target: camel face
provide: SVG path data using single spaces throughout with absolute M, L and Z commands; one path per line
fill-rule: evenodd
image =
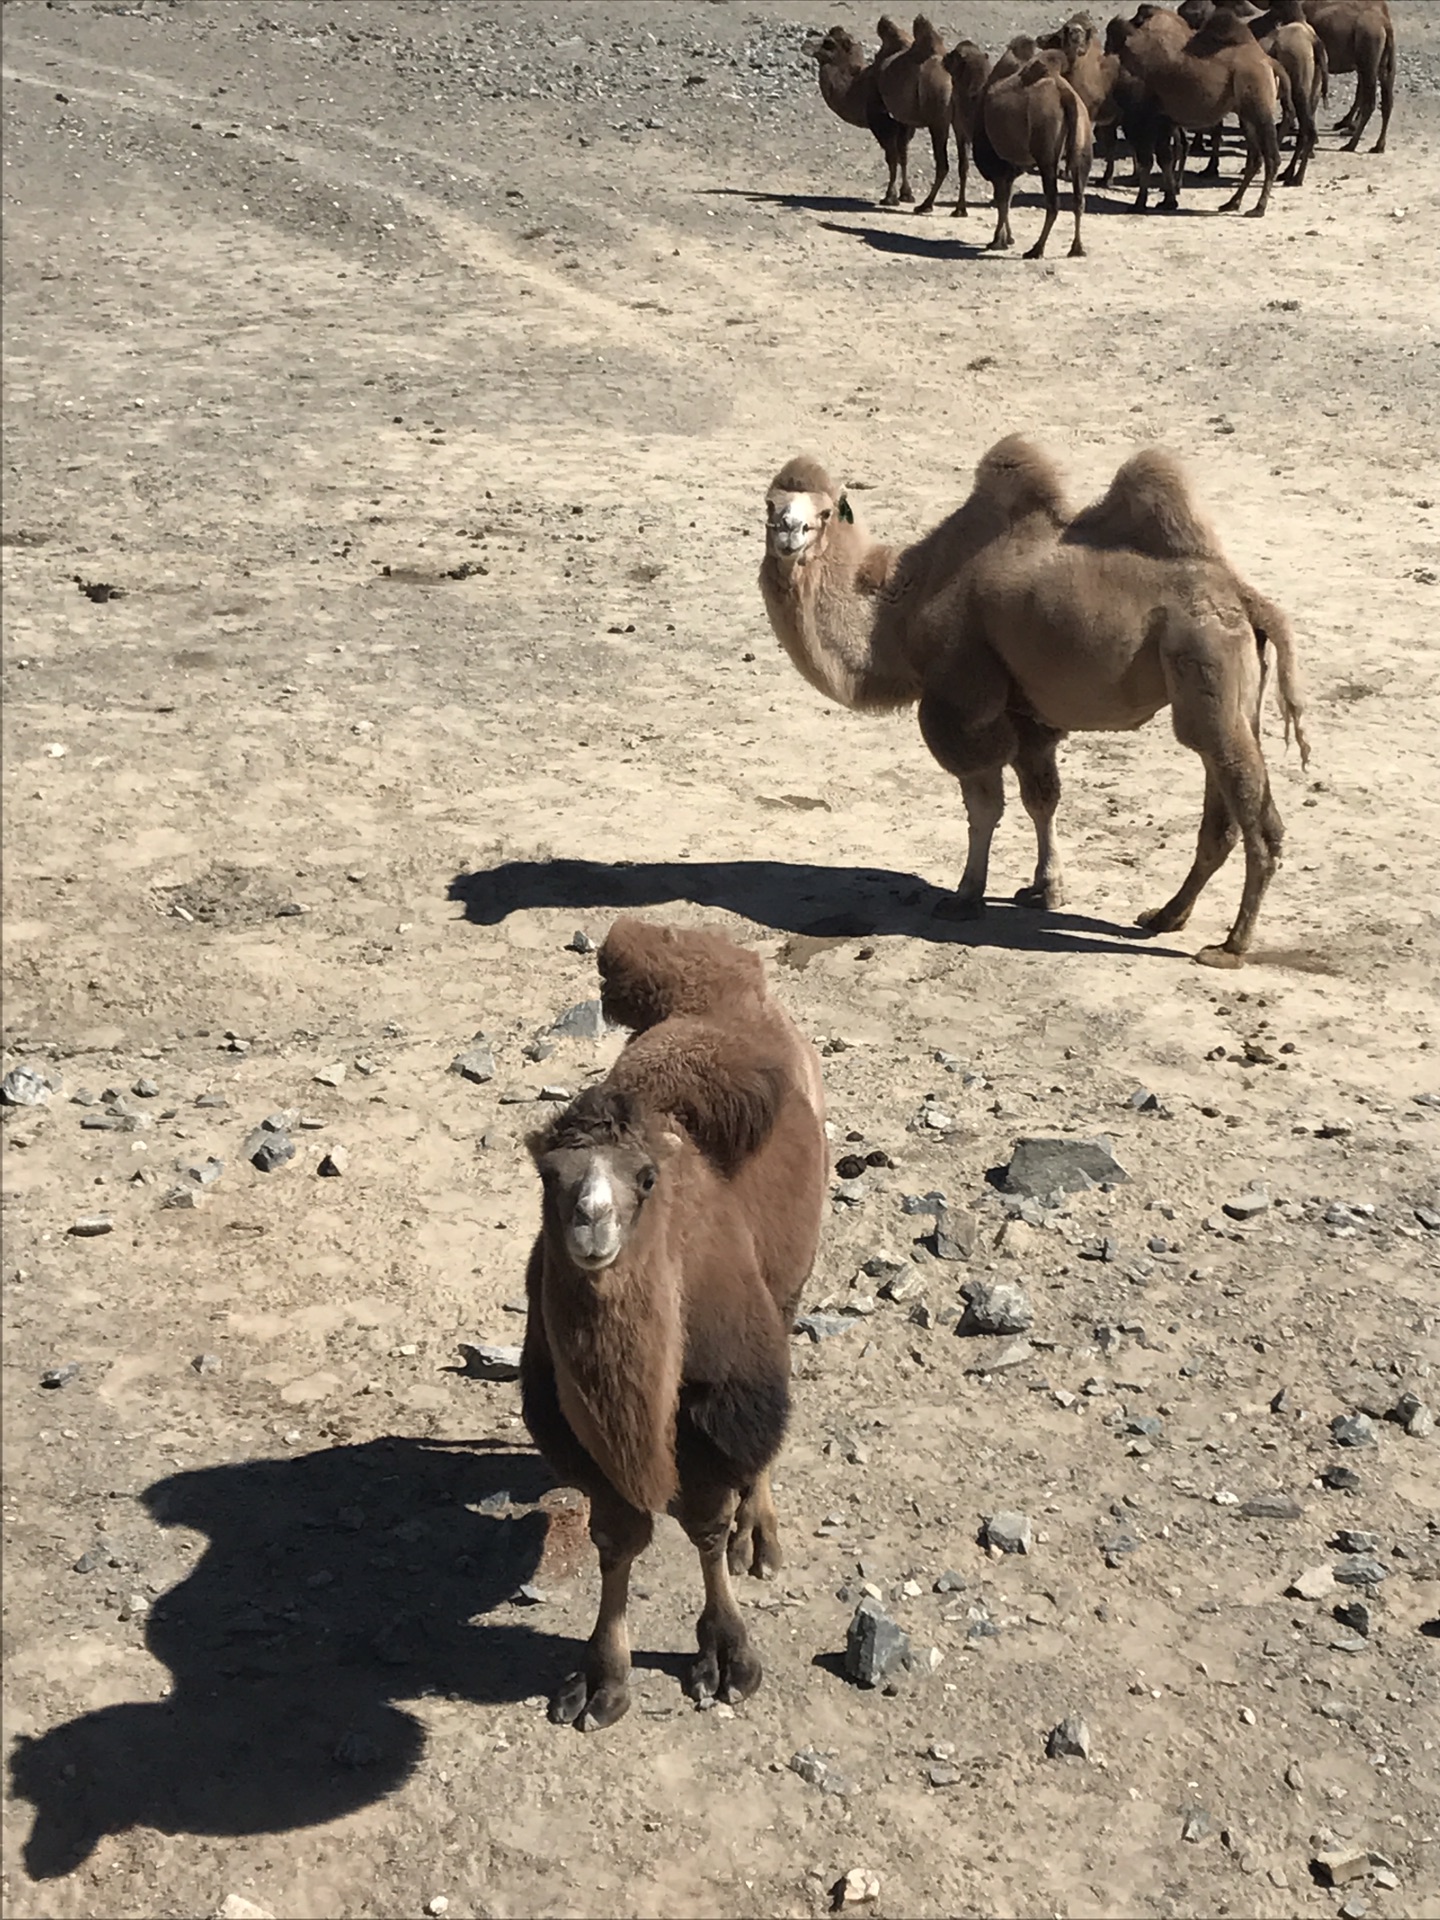
M 818 552 L 824 530 L 834 510 L 827 500 L 807 492 L 772 492 L 767 498 L 767 550 L 776 558 L 797 562 Z
M 544 1189 L 546 1210 L 560 1229 L 568 1257 L 581 1271 L 597 1275 L 614 1264 L 623 1250 L 656 1183 L 656 1166 L 645 1149 L 623 1144 L 600 1147 L 559 1147 L 539 1157 L 538 1165 Z

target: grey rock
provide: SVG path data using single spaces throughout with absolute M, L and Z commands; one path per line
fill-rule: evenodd
M 162 1208 L 173 1210 L 198 1210 L 205 1202 L 205 1191 L 191 1182 L 181 1182 L 168 1189 L 161 1201 Z
M 1163 1108 L 1159 1097 L 1151 1091 L 1141 1088 L 1135 1090 L 1129 1097 L 1127 1104 L 1133 1110 L 1139 1112 L 1162 1112 Z
M 53 1390 L 62 1388 L 79 1375 L 80 1369 L 78 1363 L 71 1362 L 55 1368 L 45 1370 L 40 1377 L 40 1384 L 42 1388 Z
M 349 1167 L 349 1151 L 342 1145 L 336 1143 L 329 1148 L 318 1164 L 317 1173 L 320 1177 L 331 1178 L 342 1177 Z
M 1046 1751 L 1049 1758 L 1073 1757 L 1088 1760 L 1091 1749 L 1091 1734 L 1087 1723 L 1081 1714 L 1071 1713 L 1051 1730 L 1047 1738 Z
M 295 1142 L 287 1132 L 269 1128 L 263 1124 L 247 1138 L 244 1145 L 245 1157 L 259 1170 L 266 1173 L 276 1170 L 294 1158 L 297 1150 Z
M 932 1328 L 936 1323 L 936 1316 L 925 1300 L 919 1300 L 912 1305 L 906 1319 L 909 1323 L 926 1330 Z
M 46 1078 L 34 1069 L 23 1065 L 11 1069 L 0 1082 L 0 1099 L 7 1105 L 32 1107 L 46 1105 L 50 1101 L 52 1090 Z
M 926 1769 L 926 1777 L 929 1785 L 933 1788 L 940 1789 L 959 1784 L 963 1777 L 961 1771 L 951 1766 L 932 1764 Z
M 548 1038 L 538 1037 L 524 1045 L 521 1052 L 525 1058 L 537 1064 L 549 1059 L 556 1051 L 556 1044 Z
M 224 1170 L 224 1161 L 211 1155 L 202 1161 L 179 1159 L 175 1161 L 175 1169 L 186 1180 L 195 1186 L 210 1187 L 219 1180 Z
M 1409 1436 L 1419 1438 L 1427 1436 L 1434 1428 L 1434 1417 L 1428 1408 L 1414 1392 L 1407 1391 L 1396 1403 L 1386 1417 L 1393 1422 L 1400 1425 Z
M 1334 1579 L 1341 1584 L 1366 1589 L 1376 1588 L 1388 1578 L 1386 1568 L 1373 1556 L 1364 1554 L 1346 1555 L 1332 1569 Z
M 552 1024 L 550 1031 L 555 1037 L 596 1042 L 603 1038 L 609 1026 L 598 998 L 575 1004 L 565 1012 Z
M 340 1088 L 346 1078 L 347 1070 L 343 1062 L 335 1062 L 316 1071 L 312 1077 L 315 1082 L 332 1089 Z
M 1182 1809 L 1181 1839 L 1187 1842 L 1198 1843 L 1207 1837 L 1211 1830 L 1211 1818 L 1207 1810 L 1198 1806 L 1190 1805 Z
M 514 1381 L 519 1378 L 521 1350 L 518 1346 L 486 1344 L 474 1345 L 461 1342 L 459 1349 L 466 1359 L 466 1376 L 494 1382 Z
M 531 1582 L 524 1582 L 511 1597 L 512 1603 L 525 1606 L 533 1606 L 547 1604 L 550 1598 L 548 1591 Z
M 1005 1339 L 1003 1343 L 990 1344 L 987 1337 L 980 1336 L 986 1344 L 974 1351 L 964 1370 L 968 1375 L 984 1375 L 1004 1371 L 1024 1363 L 1033 1357 L 1034 1348 L 1026 1338 Z
M 886 1614 L 878 1601 L 867 1598 L 858 1605 L 848 1630 L 844 1666 L 847 1677 L 861 1686 L 874 1687 L 902 1666 L 909 1667 L 911 1655 L 908 1635 Z
M 1017 1139 L 1003 1178 L 1004 1189 L 1009 1193 L 1041 1198 L 1053 1193 L 1082 1191 L 1105 1182 L 1127 1182 L 1130 1176 L 1114 1157 L 1109 1139 L 1103 1135 L 1090 1139 L 1033 1136 Z
M 545 1084 L 540 1088 L 538 1098 L 543 1102 L 562 1104 L 568 1103 L 574 1096 L 572 1089 L 559 1084 Z
M 113 1231 L 113 1220 L 107 1213 L 77 1218 L 68 1229 L 69 1234 L 76 1237 L 100 1237 Z
M 1417 1205 L 1413 1209 L 1415 1217 L 1419 1224 L 1428 1231 L 1440 1231 L 1440 1210 L 1424 1205 Z
M 1373 1421 L 1365 1414 L 1337 1415 L 1330 1423 L 1331 1438 L 1335 1445 L 1347 1448 L 1366 1448 L 1376 1445 L 1376 1429 Z
M 1137 1435 L 1152 1441 L 1158 1440 L 1163 1437 L 1163 1422 L 1158 1416 L 1140 1415 L 1128 1419 L 1125 1423 L 1125 1431 L 1130 1434 Z
M 1000 1335 L 1022 1333 L 1033 1325 L 1034 1309 L 1025 1291 L 1013 1282 L 976 1279 L 964 1284 L 960 1290 L 967 1307 L 955 1330 L 961 1335 L 978 1334 Z
M 583 955 L 592 953 L 596 951 L 596 944 L 587 932 L 583 930 L 576 930 L 566 944 L 566 950 L 575 952 Z
M 71 1103 L 84 1107 L 93 1107 L 96 1103 L 97 1097 L 93 1090 L 85 1086 L 77 1089 L 71 1097 Z
M 486 1084 L 495 1077 L 495 1063 L 493 1054 L 487 1046 L 476 1046 L 455 1056 L 450 1063 L 449 1071 L 474 1084 Z
M 230 1103 L 226 1097 L 218 1093 L 206 1092 L 195 1097 L 194 1105 L 200 1109 L 223 1109 L 228 1107 Z
M 1033 1541 L 1033 1528 L 1029 1516 L 1019 1511 L 998 1511 L 985 1518 L 982 1530 L 982 1544 L 1006 1554 L 1030 1554 Z
M 107 1131 L 128 1133 L 140 1130 L 142 1117 L 121 1110 L 110 1109 L 102 1112 L 86 1112 L 81 1121 L 81 1129 L 89 1131 Z
M 794 1323 L 793 1332 L 807 1334 L 815 1345 L 849 1331 L 859 1323 L 853 1316 L 807 1313 L 797 1317 Z
M 1288 1496 L 1277 1494 L 1268 1494 L 1251 1497 L 1241 1503 L 1240 1512 L 1244 1517 L 1291 1521 L 1301 1519 L 1304 1510 L 1300 1503 Z
M 1120 1567 L 1127 1557 L 1139 1551 L 1141 1543 L 1138 1537 L 1128 1530 L 1120 1529 L 1109 1534 L 1099 1543 L 1102 1556 L 1107 1567 L 1113 1570 Z
M 880 1296 L 900 1305 L 918 1296 L 925 1286 L 925 1275 L 919 1267 L 911 1263 L 888 1270 L 878 1289 Z M 866 1263 L 865 1271 L 868 1275 L 870 1263 Z
M 953 1571 L 948 1570 L 938 1575 L 933 1584 L 933 1591 L 939 1593 L 957 1592 L 964 1589 L 966 1582 L 959 1574 Z
M 207 1352 L 196 1355 L 189 1364 L 198 1375 L 204 1376 L 221 1371 L 222 1363 L 220 1357 L 212 1353 Z
M 1295 1576 L 1285 1590 L 1288 1595 L 1307 1600 L 1316 1601 L 1326 1598 L 1333 1592 L 1334 1578 L 1330 1568 L 1325 1566 L 1317 1566 L 1305 1570 Z
M 1338 1550 L 1347 1554 L 1373 1554 L 1379 1550 L 1380 1543 L 1378 1535 L 1365 1530 L 1346 1528 L 1341 1528 L 1336 1531 L 1333 1543 Z
M 906 1194 L 901 1196 L 900 1203 L 901 1212 L 909 1216 L 939 1215 L 948 1206 L 945 1197 L 942 1193 L 933 1190 L 923 1195 Z
M 823 1793 L 843 1797 L 853 1792 L 852 1783 L 823 1756 L 809 1749 L 802 1749 L 793 1754 L 787 1763 L 788 1768 L 808 1784 L 817 1788 Z
M 1271 1205 L 1270 1196 L 1262 1189 L 1250 1189 L 1224 1202 L 1222 1210 L 1226 1216 L 1235 1221 L 1244 1222 L 1254 1219 L 1268 1211 Z
M 1312 1871 L 1322 1884 L 1334 1886 L 1344 1885 L 1355 1879 L 1368 1876 L 1370 1868 L 1370 1857 L 1368 1851 L 1361 1848 L 1333 1846 L 1317 1851 L 1311 1862 Z
M 1352 1468 L 1336 1465 L 1325 1467 L 1320 1476 L 1323 1485 L 1332 1491 L 1353 1492 L 1359 1491 L 1363 1484 L 1360 1476 Z
M 104 1563 L 104 1556 L 99 1553 L 87 1550 L 73 1564 L 73 1571 L 82 1574 L 87 1574 L 95 1570 Z
M 1341 1625 L 1362 1638 L 1369 1638 L 1372 1618 L 1369 1606 L 1360 1600 L 1335 1605 L 1332 1610 L 1333 1616 Z
M 158 1097 L 160 1090 L 157 1084 L 145 1077 L 141 1077 L 134 1082 L 131 1089 L 132 1094 L 139 1098 L 149 1099 Z
M 928 1240 L 928 1249 L 940 1260 L 950 1262 L 967 1261 L 973 1257 L 979 1242 L 979 1226 L 974 1216 L 967 1211 L 952 1212 L 944 1201 L 939 1201 L 935 1208 L 935 1226 Z

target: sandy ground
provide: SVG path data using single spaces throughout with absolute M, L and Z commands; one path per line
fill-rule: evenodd
M 1125 217 L 1126 191 L 1092 194 L 1085 261 L 987 258 L 988 194 L 966 222 L 878 210 L 879 150 L 826 113 L 798 51 L 805 26 L 866 17 L 833 5 L 106 5 L 5 7 L 5 1054 L 58 1084 L 4 1121 L 8 1913 L 200 1917 L 237 1894 L 273 1915 L 628 1916 L 816 1915 L 852 1867 L 878 1875 L 877 1915 L 1224 1915 L 1440 1915 L 1437 1441 L 1385 1418 L 1407 1391 L 1437 1409 L 1437 849 L 1440 9 L 1399 4 L 1402 83 L 1387 157 L 1324 151 L 1262 223 L 1215 216 L 1215 191 L 1194 186 L 1178 219 Z M 795 1342 L 797 1418 L 777 1476 L 790 1560 L 779 1584 L 748 1593 L 768 1678 L 743 1711 L 695 1714 L 679 1687 L 700 1590 L 690 1549 L 668 1521 L 640 1575 L 636 1710 L 590 1740 L 547 1724 L 542 1701 L 589 1629 L 594 1573 L 519 1425 L 517 1389 L 465 1376 L 460 1340 L 509 1341 L 538 1196 L 522 1141 L 542 1085 L 580 1086 L 618 1042 L 523 1049 L 596 981 L 570 940 L 628 906 L 755 944 L 825 1060 L 835 1134 L 892 1157 L 829 1222 L 807 1304 L 867 1306 L 866 1258 L 909 1255 L 927 1225 L 900 1197 L 940 1189 L 977 1236 L 969 1265 L 916 1259 L 929 1327 L 884 1300 L 836 1339 Z M 1132 916 L 1173 889 L 1199 820 L 1200 770 L 1165 727 L 1073 741 L 1065 754 L 1071 911 L 1040 917 L 999 903 L 976 929 L 933 916 L 963 859 L 959 799 L 906 718 L 867 722 L 821 706 L 779 656 L 756 593 L 765 482 L 790 451 L 819 451 L 884 536 L 912 535 L 958 500 L 984 447 L 1019 428 L 1055 449 L 1082 495 L 1149 439 L 1182 452 L 1238 566 L 1288 609 L 1300 635 L 1315 759 L 1304 775 L 1271 718 L 1266 746 L 1289 840 L 1251 969 L 1223 977 L 1189 964 L 1232 914 L 1239 865 L 1215 882 L 1184 937 L 1137 942 Z M 1027 1224 L 986 1181 L 1021 1133 L 1105 1131 L 1131 1180 Z M 1022 1281 L 1037 1307 L 1031 1347 L 1012 1367 L 952 1330 L 961 1282 L 985 1270 Z M 851 1687 L 835 1660 L 866 1582 L 912 1635 L 916 1663 L 891 1694 Z M 1296 1574 L 1345 1563 L 1341 1527 L 1372 1533 L 1370 1587 L 1287 1598 Z M 269 1175 L 242 1157 L 249 1129 L 282 1108 L 317 1122 Z M 941 21 L 996 46 L 1059 9 L 979 3 Z M 988 1558 L 976 1529 L 1000 1507 L 1032 1516 L 1031 1555 Z M 1030 877 L 1029 828 L 1017 806 L 997 841 L 996 895 Z M 225 1162 L 198 1209 L 165 1207 L 178 1158 Z M 1308 1864 L 1329 1843 L 1389 1861 L 1332 1890 Z M 1046 1758 L 1046 1732 L 1072 1710 L 1091 1725 L 1090 1762 Z M 786 1766 L 799 1748 L 825 1752 L 852 1791 L 823 1793 Z M 482 1030 L 498 1060 L 486 1086 L 446 1070 Z M 1374 1444 L 1338 1450 L 1331 1418 L 1369 1409 Z M 1273 1203 L 1243 1226 L 1216 1210 L 1256 1181 Z M 911 1127 L 932 1094 L 951 1127 Z M 1333 1615 L 1368 1600 L 1368 1637 Z

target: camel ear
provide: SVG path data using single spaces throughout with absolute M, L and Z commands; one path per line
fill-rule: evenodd
M 842 493 L 839 499 L 837 508 L 840 519 L 844 522 L 853 524 L 854 520 L 853 511 L 848 500 L 848 496 Z

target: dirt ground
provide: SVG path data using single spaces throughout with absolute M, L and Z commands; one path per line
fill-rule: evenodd
M 819 1915 L 851 1868 L 876 1875 L 882 1916 L 1440 1915 L 1440 1482 L 1435 1435 L 1389 1418 L 1406 1392 L 1437 1406 L 1437 1001 L 1440 9 L 1400 1 L 1401 82 L 1388 156 L 1324 150 L 1262 222 L 1217 217 L 1214 188 L 1191 186 L 1180 218 L 1129 218 L 1125 188 L 1091 194 L 1087 260 L 988 258 L 989 193 L 966 222 L 878 210 L 880 151 L 824 110 L 799 50 L 807 27 L 870 17 L 835 0 L 742 4 L 14 4 L 5 6 L 5 1063 L 52 1076 L 54 1093 L 5 1117 L 6 1912 L 19 1916 L 208 1916 L 233 1894 L 276 1916 L 722 1916 Z M 538 1191 L 522 1142 L 542 1086 L 579 1087 L 619 1042 L 531 1044 L 596 982 L 571 940 L 625 906 L 751 942 L 825 1058 L 836 1150 L 887 1153 L 830 1219 L 806 1305 L 852 1314 L 852 1330 L 795 1346 L 796 1421 L 777 1476 L 789 1565 L 747 1595 L 768 1674 L 745 1708 L 696 1714 L 680 1690 L 700 1592 L 692 1552 L 669 1521 L 639 1574 L 636 1709 L 593 1738 L 549 1725 L 542 1704 L 588 1631 L 597 1581 L 574 1514 L 526 1445 L 515 1386 L 470 1377 L 460 1342 L 511 1343 Z M 1213 884 L 1184 937 L 1137 941 L 1132 916 L 1173 889 L 1199 821 L 1200 768 L 1167 729 L 1073 740 L 1065 753 L 1071 910 L 1044 917 L 1001 903 L 1031 872 L 1030 829 L 1017 806 L 1000 831 L 989 918 L 972 928 L 933 915 L 963 861 L 961 806 L 913 726 L 827 710 L 779 655 L 756 591 L 766 481 L 789 452 L 820 452 L 882 535 L 908 537 L 956 502 L 981 451 L 1017 428 L 1043 438 L 1087 494 L 1135 444 L 1160 439 L 1183 454 L 1238 566 L 1290 611 L 1300 637 L 1315 757 L 1306 775 L 1269 718 L 1266 747 L 1289 841 L 1250 969 L 1220 976 L 1188 961 L 1229 923 L 1239 863 Z M 1023 1133 L 1107 1133 L 1130 1181 L 1018 1219 L 987 1177 Z M 867 1584 L 912 1637 L 914 1663 L 890 1692 L 851 1686 L 836 1659 Z M 1020 1280 L 1037 1309 L 1028 1350 L 954 1334 L 960 1285 L 978 1272 Z M 969 1264 L 929 1259 L 901 1197 L 939 1190 L 974 1231 Z M 1062 8 L 976 3 L 938 16 L 995 48 Z M 267 1175 L 243 1157 L 250 1129 L 291 1108 L 296 1157 Z M 976 1533 L 999 1508 L 1032 1517 L 1031 1554 L 990 1558 Z M 914 1254 L 917 1294 L 878 1303 L 865 1260 Z M 1072 1711 L 1090 1724 L 1090 1760 L 1046 1758 L 1047 1732 Z M 196 1207 L 165 1205 L 185 1160 L 225 1162 Z M 1339 1890 L 1309 1866 L 1326 1845 L 1372 1852 Z M 476 1085 L 447 1069 L 483 1030 L 497 1075 Z M 1368 1585 L 1287 1588 L 1362 1555 Z M 1371 1445 L 1341 1450 L 1331 1419 L 1369 1411 Z M 1257 1181 L 1272 1203 L 1242 1224 L 1220 1210 Z M 802 1749 L 829 1757 L 828 1792 L 788 1767 Z

